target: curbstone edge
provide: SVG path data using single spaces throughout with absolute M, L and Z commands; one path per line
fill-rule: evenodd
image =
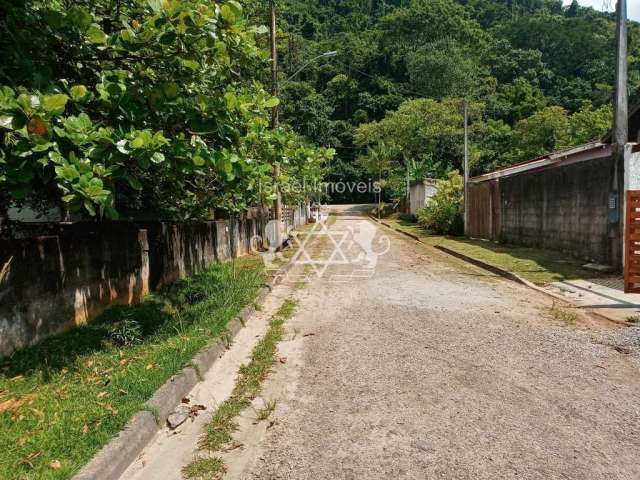
M 147 445 L 159 429 L 153 414 L 148 411 L 140 411 L 133 416 L 122 431 L 102 449 L 92 459 L 80 472 L 73 477 L 74 480 L 118 480 L 121 475 L 139 454 L 142 447 Z
M 135 414 L 127 423 L 123 430 L 100 450 L 94 456 L 71 480 L 118 480 L 122 474 L 137 457 L 166 422 L 168 417 L 181 402 L 181 401 L 201 380 L 198 372 L 203 375 L 224 353 L 226 349 L 224 340 L 218 340 L 200 351 L 194 358 L 192 362 L 195 367 L 187 367 L 164 383 L 145 404 L 145 407 L 157 413 L 158 421 L 151 411 L 143 410 Z M 286 274 L 294 266 L 290 262 L 260 289 L 253 304 L 242 309 L 238 316 L 228 323 L 227 330 L 229 337 L 227 341 L 232 341 L 252 315 L 256 313 L 255 305 L 261 305 Z

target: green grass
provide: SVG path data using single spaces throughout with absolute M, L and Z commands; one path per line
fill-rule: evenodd
M 297 303 L 292 300 L 286 300 L 271 320 L 269 328 L 266 334 L 253 349 L 250 364 L 241 366 L 233 391 L 230 397 L 218 407 L 206 429 L 205 434 L 200 444 L 201 448 L 213 451 L 219 451 L 232 441 L 232 435 L 237 427 L 236 418 L 242 411 L 250 406 L 252 400 L 260 393 L 264 379 L 266 378 L 276 359 L 277 346 L 284 333 L 284 322 L 294 314 Z
M 577 313 L 566 308 L 561 307 L 554 303 L 550 311 L 551 314 L 555 319 L 568 325 L 574 325 L 578 322 L 578 317 Z
M 221 480 L 223 477 L 226 471 L 223 460 L 218 457 L 213 457 L 211 458 L 199 458 L 195 460 L 190 464 L 185 467 L 182 471 L 184 478 L 191 480 Z
M 277 405 L 277 400 L 268 400 L 264 402 L 264 407 L 256 411 L 256 419 L 259 421 L 263 421 L 269 418 L 274 411 Z
M 198 351 L 224 333 L 228 322 L 237 316 L 244 306 L 252 303 L 265 278 L 262 263 L 259 258 L 249 257 L 230 263 L 214 265 L 206 270 L 161 292 L 150 295 L 138 306 L 114 307 L 90 324 L 44 341 L 0 362 L 0 479 L 69 479 L 104 445 L 113 437 L 165 381 L 189 363 Z M 134 321 L 141 327 L 132 331 L 136 343 L 125 346 L 115 345 L 113 333 L 125 321 Z
M 418 236 L 425 244 L 433 246 L 440 245 L 501 267 L 519 275 L 536 284 L 543 285 L 558 281 L 573 279 L 602 277 L 604 274 L 581 267 L 583 263 L 561 252 L 535 248 L 502 245 L 486 241 L 430 235 L 418 225 L 394 219 L 386 219 L 383 221 L 394 227 Z
M 298 280 L 294 285 L 294 289 L 296 290 L 300 290 L 304 289 L 307 285 L 307 282 L 303 280 Z M 306 271 L 305 273 L 307 273 Z

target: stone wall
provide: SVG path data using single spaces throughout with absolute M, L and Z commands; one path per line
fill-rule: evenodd
M 140 301 L 148 292 L 198 271 L 211 263 L 250 253 L 252 244 L 263 238 L 268 219 L 259 210 L 255 210 L 241 220 L 226 220 L 213 222 L 184 224 L 155 222 L 138 224 L 125 222 L 28 225 L 21 230 L 18 238 L 0 240 L 0 358 L 49 336 L 90 321 L 112 304 L 132 304 Z M 306 223 L 307 217 L 299 213 L 293 221 L 297 224 Z
M 500 241 L 507 243 L 546 248 L 563 251 L 573 256 L 604 264 L 614 264 L 614 260 L 610 258 L 608 234 L 608 201 L 610 186 L 612 159 L 604 158 L 547 170 L 516 175 L 500 179 L 501 211 L 501 226 Z

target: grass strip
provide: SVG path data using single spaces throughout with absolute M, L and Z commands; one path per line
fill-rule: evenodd
M 202 448 L 212 451 L 217 451 L 232 441 L 232 434 L 237 426 L 235 419 L 244 409 L 250 406 L 252 400 L 260 393 L 263 382 L 275 361 L 277 345 L 282 338 L 284 331 L 284 322 L 293 315 L 297 304 L 294 300 L 286 300 L 271 320 L 267 333 L 253 349 L 249 364 L 240 366 L 239 374 L 230 398 L 219 406 L 207 428 L 201 443 Z
M 221 480 L 226 472 L 226 468 L 222 459 L 218 457 L 214 457 L 210 458 L 198 458 L 182 470 L 183 476 L 190 480 Z
M 419 237 L 421 241 L 430 246 L 441 245 L 456 251 L 503 268 L 539 285 L 544 285 L 563 280 L 596 278 L 606 276 L 601 273 L 582 267 L 582 262 L 564 253 L 552 250 L 496 244 L 492 242 L 478 240 L 431 235 L 416 224 L 396 219 L 385 219 L 384 222 L 400 230 L 410 233 Z
M 241 366 L 231 396 L 219 406 L 206 428 L 205 433 L 200 443 L 200 448 L 213 452 L 219 451 L 232 442 L 232 436 L 237 427 L 236 419 L 244 409 L 248 408 L 261 391 L 263 382 L 269 373 L 276 359 L 277 345 L 283 337 L 285 321 L 293 316 L 298 302 L 289 299 L 285 301 L 270 321 L 268 331 L 253 349 L 249 364 Z M 209 478 L 219 478 L 214 475 L 219 471 L 218 463 L 222 461 L 218 456 L 209 458 L 197 458 L 183 469 L 183 475 L 188 479 Z M 275 407 L 275 402 L 265 408 L 269 411 L 264 418 L 268 417 Z M 210 472 L 204 471 L 205 465 L 209 465 L 214 469 Z M 198 478 L 194 472 L 203 476 Z
M 246 257 L 232 262 L 214 265 L 188 279 L 147 297 L 138 306 L 115 306 L 93 322 L 58 336 L 47 339 L 0 362 L 0 479 L 67 479 L 77 472 L 103 446 L 116 434 L 166 380 L 186 366 L 201 349 L 225 333 L 228 322 L 237 317 L 243 307 L 252 303 L 265 279 L 263 264 L 258 257 Z

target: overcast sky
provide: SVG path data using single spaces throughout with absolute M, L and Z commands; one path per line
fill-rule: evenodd
M 598 10 L 603 10 L 605 4 L 611 4 L 611 10 L 615 10 L 616 0 L 604 1 L 606 0 L 578 0 L 578 4 L 585 6 L 590 6 Z M 628 17 L 636 21 L 640 21 L 640 0 L 627 0 L 628 12 Z M 564 0 L 564 4 L 570 4 L 572 0 Z

